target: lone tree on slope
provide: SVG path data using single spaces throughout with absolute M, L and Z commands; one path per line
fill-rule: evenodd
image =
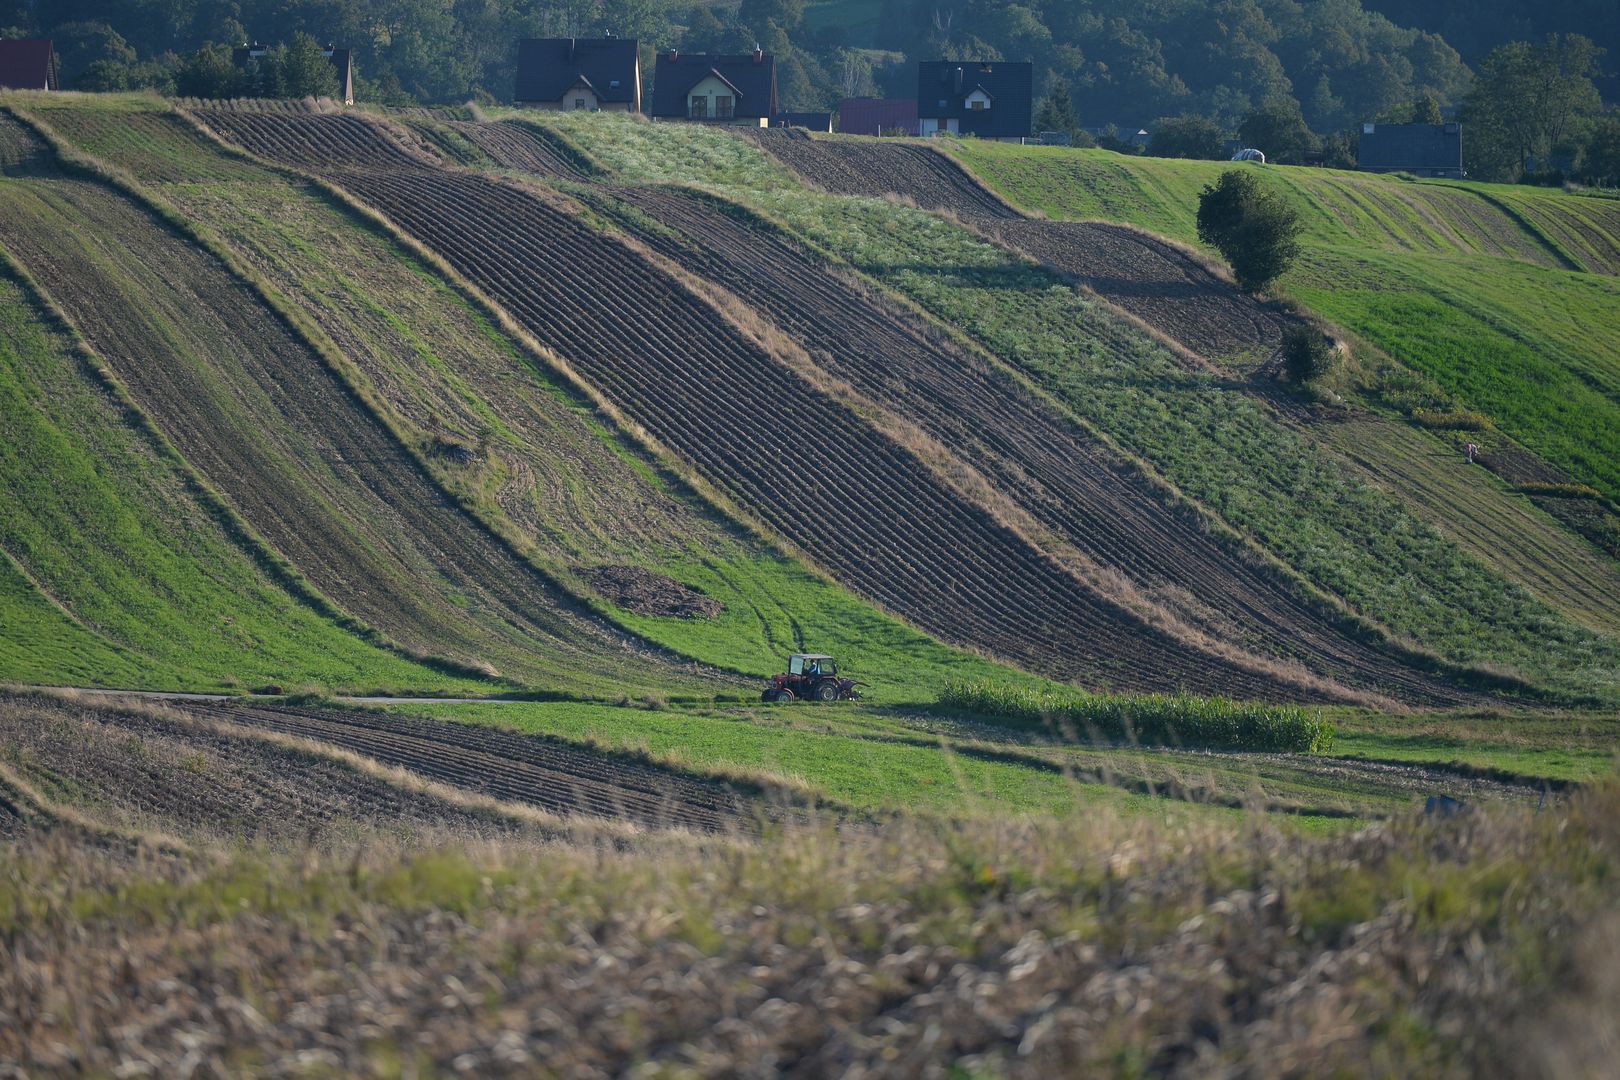
M 1259 292 L 1287 270 L 1299 253 L 1298 236 L 1301 230 L 1297 211 L 1280 194 L 1262 185 L 1254 171 L 1230 170 L 1201 192 L 1197 220 L 1199 239 L 1215 247 L 1230 264 L 1240 286 L 1250 292 Z

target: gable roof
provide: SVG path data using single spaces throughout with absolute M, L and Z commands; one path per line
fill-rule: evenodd
M 1033 69 L 1029 62 L 973 61 L 930 61 L 920 63 L 918 69 L 918 113 L 920 117 L 941 120 L 956 119 L 961 133 L 992 138 L 1020 137 L 1031 134 L 1033 110 L 1032 97 Z M 976 111 L 967 108 L 965 100 L 976 91 L 982 91 L 992 102 L 992 107 Z
M 1358 148 L 1358 167 L 1365 170 L 1404 171 L 1421 170 L 1442 170 L 1461 174 L 1463 170 L 1461 124 L 1454 122 L 1438 124 L 1415 123 L 1403 124 L 1368 123 L 1363 125 Z
M 659 54 L 655 69 L 655 82 L 650 114 L 655 117 L 684 118 L 688 113 L 688 92 L 706 77 L 717 76 L 735 91 L 734 116 L 741 118 L 765 118 L 777 114 L 778 108 L 775 56 L 765 53 L 736 55 L 694 54 L 689 55 L 666 51 Z
M 514 100 L 519 103 L 559 101 L 583 80 L 601 102 L 628 104 L 634 110 L 639 110 L 641 96 L 638 61 L 638 42 L 633 39 L 609 38 L 559 38 L 555 39 L 524 39 L 519 42 Z
M 0 88 L 13 89 L 60 90 L 58 73 L 54 52 L 54 45 L 52 39 L 14 39 L 0 41 Z

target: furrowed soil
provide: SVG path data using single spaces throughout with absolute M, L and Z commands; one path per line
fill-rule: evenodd
M 922 209 L 948 212 L 987 236 L 1089 290 L 1192 351 L 1211 358 L 1269 357 L 1294 321 L 1282 311 L 1250 297 L 1181 248 L 1136 230 L 1100 223 L 1033 220 L 1007 205 L 951 158 L 928 147 L 897 143 L 852 142 L 794 137 L 781 131 L 754 136 L 765 148 L 811 184 L 835 194 L 864 197 L 903 196 Z
M 1189 506 L 1166 505 L 1167 496 L 1083 429 L 986 358 L 971 353 L 915 314 L 805 248 L 736 204 L 682 190 L 615 187 L 603 192 L 600 209 L 631 205 L 664 228 L 650 228 L 639 215 L 622 215 L 620 221 L 661 254 L 734 293 L 805 347 L 820 367 L 897 413 L 919 423 L 1015 498 L 1037 521 L 1097 564 L 1127 576 L 1144 595 L 1215 638 L 1267 656 L 1297 663 L 1344 684 L 1413 700 L 1443 701 L 1458 690 L 1414 670 L 1389 649 L 1308 601 L 1250 554 L 1217 540 Z
M 54 131 L 82 152 L 126 164 L 135 181 L 217 235 L 223 244 L 316 322 L 344 355 L 343 379 L 392 427 L 445 490 L 556 579 L 602 599 L 616 623 L 700 661 L 761 676 L 780 669 L 783 655 L 810 642 L 864 671 L 885 673 L 875 692 L 881 700 L 925 701 L 946 676 L 1030 679 L 1007 667 L 944 646 L 884 615 L 749 533 L 694 494 L 666 463 L 637 445 L 620 424 L 521 343 L 513 341 L 484 310 L 369 217 L 314 184 L 281 170 L 248 165 L 179 115 L 140 125 L 138 153 L 118 115 L 82 104 L 41 111 Z M 625 691 L 669 690 L 649 669 Z M 24 681 L 84 683 L 46 675 Z M 206 184 L 182 179 L 193 168 Z M 412 138 L 426 119 L 413 119 Z
M 230 708 L 186 712 L 156 703 L 0 695 L 0 761 L 54 804 L 68 806 L 136 830 L 153 829 L 183 838 L 227 843 L 354 840 L 362 835 L 412 837 L 431 830 L 450 831 L 469 839 L 508 836 L 533 829 L 520 820 L 491 811 L 465 809 L 428 793 L 392 784 L 349 763 L 289 744 L 247 736 L 214 721 L 236 722 Z
M 329 744 L 446 785 L 499 800 L 533 806 L 558 815 L 621 819 L 649 827 L 671 827 L 713 832 L 741 828 L 752 815 L 746 799 L 726 784 L 694 778 L 624 755 L 596 751 L 560 740 L 368 710 L 182 701 L 174 707 L 189 714 Z
M 65 178 L 12 184 L 0 240 L 24 263 L 180 450 L 270 544 L 341 608 L 421 655 L 449 657 L 468 667 L 493 665 L 507 676 L 531 684 L 601 690 L 623 683 L 628 670 L 657 660 L 653 650 L 587 613 L 458 506 L 313 351 L 224 266 L 163 227 L 126 197 L 99 184 Z M 670 683 L 693 679 L 668 665 Z
M 862 594 L 950 641 L 973 645 L 1032 668 L 1119 687 L 1185 685 L 1251 696 L 1285 695 L 1275 676 L 1186 647 L 1087 588 L 981 509 L 967 504 L 912 455 L 809 385 L 633 249 L 588 227 L 565 201 L 486 178 L 438 168 L 430 156 L 357 118 L 211 111 L 202 114 L 211 126 L 263 156 L 317 171 L 365 200 L 433 248 L 509 310 L 536 336 L 667 445 L 694 462 L 704 474 Z M 806 478 L 823 478 L 861 497 L 804 497 Z M 613 295 L 576 271 L 586 265 L 617 268 Z M 546 294 L 530 287 L 538 279 L 554 283 Z

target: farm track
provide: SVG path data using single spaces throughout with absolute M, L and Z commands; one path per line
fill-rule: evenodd
M 1081 285 L 1194 352 L 1214 358 L 1245 353 L 1268 355 L 1276 349 L 1291 320 L 1228 283 L 1179 247 L 1131 229 L 1099 223 L 1047 221 L 1028 218 L 993 195 L 952 158 L 931 148 L 903 143 L 856 144 L 765 132 L 749 135 L 805 180 L 834 194 L 866 197 L 903 196 L 923 209 L 948 211 L 1000 244 Z
M 435 168 L 397 146 L 385 129 L 325 117 L 206 111 L 204 121 L 261 155 L 318 172 L 378 209 L 448 260 L 652 433 L 856 590 L 946 640 L 981 648 L 1030 668 L 1124 690 L 1193 689 L 1253 698 L 1320 697 L 1253 665 L 1234 663 L 1190 647 L 1086 587 L 1005 526 L 958 496 L 913 456 L 788 370 L 669 276 L 622 243 L 581 224 L 570 205 L 486 177 Z M 806 478 L 858 496 L 803 498 Z
M 621 756 L 597 752 L 557 740 L 476 726 L 369 711 L 187 702 L 174 706 L 190 714 L 319 741 L 410 771 L 446 785 L 505 801 L 530 805 L 557 814 L 628 820 L 647 827 L 674 827 L 714 833 L 740 828 L 750 819 L 746 803 L 724 784 L 697 779 Z
M 272 546 L 340 607 L 418 652 L 478 664 L 494 659 L 508 676 L 543 685 L 575 686 L 582 672 L 615 673 L 652 658 L 648 647 L 587 614 L 460 509 L 316 354 L 295 338 L 253 292 L 207 254 L 160 226 L 141 206 L 101 185 L 59 177 L 28 187 L 30 216 L 0 214 L 0 241 L 19 257 L 189 461 Z M 84 239 L 62 244 L 64 234 Z
M 643 226 L 639 239 L 676 263 L 728 289 L 802 343 L 819 365 L 888 408 L 913 420 L 970 461 L 1036 518 L 1100 565 L 1121 571 L 1150 597 L 1171 591 L 1181 599 L 1181 614 L 1217 636 L 1266 655 L 1300 662 L 1316 673 L 1356 687 L 1429 703 L 1455 699 L 1456 691 L 1378 649 L 1354 640 L 1271 575 L 1212 539 L 1190 508 L 1177 512 L 1143 478 L 1071 421 L 934 330 L 915 315 L 841 276 L 769 224 L 736 206 L 694 192 L 668 188 L 614 188 L 603 192 L 602 204 L 628 203 L 685 237 L 684 241 Z

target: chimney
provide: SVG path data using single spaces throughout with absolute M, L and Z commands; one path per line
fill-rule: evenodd
M 954 85 L 955 93 L 959 94 L 962 92 L 964 83 L 964 72 L 962 67 L 959 66 L 954 69 Z
M 679 50 L 672 47 L 669 53 L 669 60 L 678 60 L 680 56 Z
M 576 40 L 574 37 L 570 37 L 569 41 L 568 56 L 568 60 L 571 64 L 574 60 L 576 55 Z
M 756 64 L 762 64 L 764 55 L 761 46 L 756 42 L 753 53 L 753 62 Z

